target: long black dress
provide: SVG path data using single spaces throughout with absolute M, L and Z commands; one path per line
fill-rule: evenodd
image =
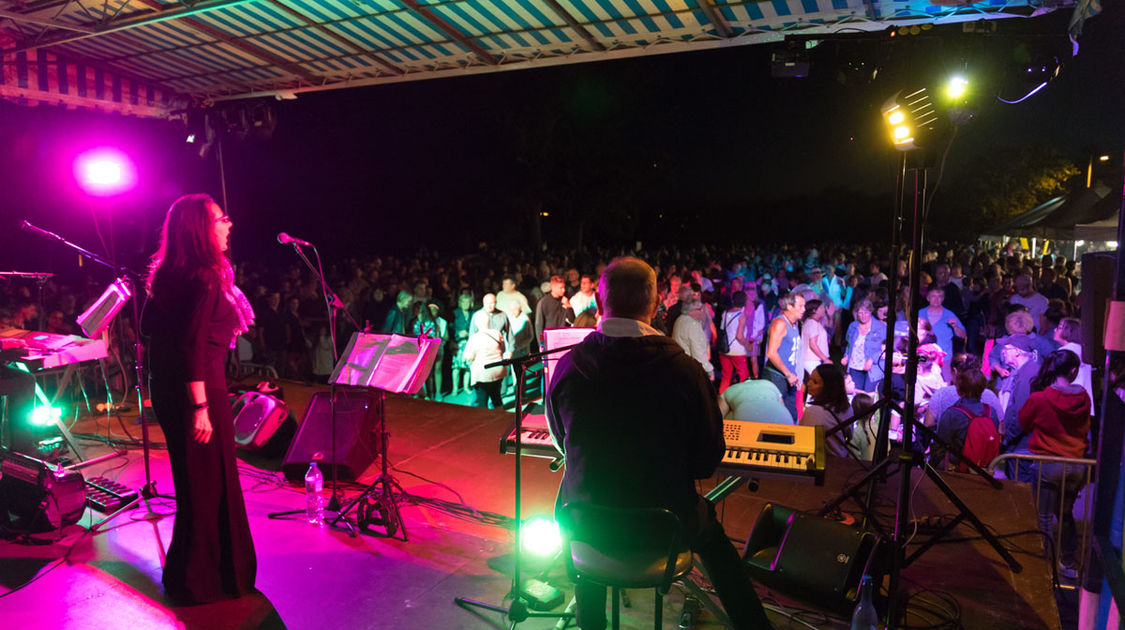
M 253 589 L 256 570 L 256 559 L 237 471 L 232 412 L 228 400 L 223 363 L 238 324 L 237 312 L 224 294 L 218 274 L 206 271 L 194 277 L 159 277 L 143 318 L 143 329 L 149 337 L 150 390 L 154 411 L 166 437 L 175 490 L 177 507 L 172 539 L 168 550 L 162 579 L 166 594 L 175 600 L 202 603 L 238 597 Z M 193 438 L 194 416 L 187 382 L 204 381 L 213 433 L 207 445 Z

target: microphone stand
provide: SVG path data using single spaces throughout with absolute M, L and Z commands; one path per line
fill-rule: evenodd
M 577 343 L 519 357 L 514 357 L 484 365 L 485 369 L 502 366 L 512 366 L 516 374 L 515 413 L 515 434 L 517 438 L 515 442 L 515 485 L 514 504 L 515 542 L 512 584 L 510 593 L 511 603 L 507 608 L 473 600 L 463 597 L 455 597 L 455 603 L 462 608 L 476 607 L 503 614 L 510 620 L 512 628 L 529 618 L 573 619 L 576 615 L 572 612 L 557 613 L 530 611 L 523 597 L 521 579 L 521 534 L 522 446 L 523 394 L 526 369 L 547 355 L 569 350 L 579 345 Z
M 174 495 L 161 495 L 156 490 L 156 486 L 151 474 L 150 443 L 146 414 L 144 409 L 142 388 L 144 367 L 143 362 L 143 348 L 141 343 L 139 295 L 137 291 L 141 275 L 124 266 L 81 247 L 52 232 L 37 227 L 25 220 L 20 228 L 70 248 L 89 260 L 111 269 L 128 283 L 132 294 L 132 308 L 134 320 L 135 383 L 134 387 L 141 428 L 145 483 L 138 492 L 138 497 L 89 527 L 91 532 L 97 532 L 103 525 L 135 507 L 143 501 L 147 509 L 144 519 L 152 521 L 161 519 L 162 515 L 152 510 L 149 500 L 158 497 L 175 500 Z
M 319 253 L 315 245 L 310 245 L 317 259 L 315 267 L 303 250 L 300 242 L 291 239 L 290 244 L 309 270 L 317 276 L 321 286 L 327 309 L 329 330 L 332 344 L 334 366 L 339 360 L 339 349 L 337 345 L 336 316 L 338 311 L 343 312 L 348 321 L 358 330 L 362 330 L 358 323 L 339 298 L 330 288 L 323 273 Z M 338 463 L 336 457 L 336 384 L 330 383 L 330 443 L 332 464 L 331 497 L 326 507 L 329 510 L 338 512 L 342 506 L 338 488 Z M 293 510 L 267 514 L 270 519 L 301 512 L 301 510 Z

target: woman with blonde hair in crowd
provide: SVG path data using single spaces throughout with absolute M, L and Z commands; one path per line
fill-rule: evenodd
M 873 306 L 870 300 L 865 299 L 856 303 L 853 307 L 854 320 L 849 325 L 845 337 L 847 344 L 841 363 L 852 378 L 858 391 L 873 392 L 875 384 L 882 380 L 882 366 L 880 361 L 887 338 L 886 324 L 873 317 Z

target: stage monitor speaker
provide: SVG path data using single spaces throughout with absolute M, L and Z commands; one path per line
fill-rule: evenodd
M 1112 297 L 1116 262 L 1116 252 L 1092 252 L 1082 255 L 1080 306 L 1081 311 L 1083 362 L 1096 366 L 1103 366 L 1105 361 L 1104 338 L 1107 303 Z
M 753 578 L 765 585 L 797 600 L 846 614 L 854 608 L 862 576 L 866 574 L 880 575 L 877 553 L 879 540 L 877 536 L 837 522 L 774 504 L 765 504 L 743 550 L 743 558 L 750 568 Z
M 273 438 L 289 415 L 288 407 L 284 402 L 273 396 L 255 391 L 250 391 L 241 395 L 234 403 L 234 423 L 236 443 L 248 450 L 259 450 Z
M 284 475 L 291 481 L 300 481 L 304 476 L 309 464 L 317 452 L 322 455 L 321 466 L 326 480 L 331 478 L 333 465 L 340 479 L 354 479 L 364 471 L 374 459 L 376 452 L 373 431 L 382 412 L 381 393 L 373 390 L 336 389 L 335 462 L 331 445 L 332 427 L 331 392 L 325 391 L 314 393 L 305 416 L 283 460 L 282 469 Z
M 38 533 L 61 529 L 78 522 L 86 508 L 85 480 L 80 472 L 58 468 L 37 459 L 5 450 L 0 456 L 0 529 L 13 533 Z

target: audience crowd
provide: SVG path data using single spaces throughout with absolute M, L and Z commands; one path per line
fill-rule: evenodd
M 255 306 L 256 323 L 236 349 L 238 363 L 271 367 L 280 377 L 325 382 L 334 365 L 333 339 L 341 352 L 358 324 L 366 330 L 442 339 L 442 352 L 422 395 L 437 400 L 467 394 L 475 405 L 499 407 L 513 383 L 503 368 L 484 369 L 484 364 L 537 350 L 544 329 L 573 326 L 594 327 L 598 321 L 597 281 L 606 262 L 625 253 L 645 258 L 658 271 L 660 298 L 652 324 L 676 340 L 716 384 L 725 416 L 735 419 L 831 426 L 849 424 L 828 442 L 832 454 L 869 459 L 880 420 L 864 413 L 882 394 L 889 367 L 893 396 L 904 400 L 907 347 L 914 333 L 919 363 L 913 392 L 916 415 L 956 452 L 964 448 L 978 417 L 991 422 L 1006 451 L 1073 457 L 1088 455 L 1095 380 L 1083 356 L 1079 304 L 1080 272 L 1075 262 L 1057 254 L 1031 255 L 1018 249 L 942 243 L 923 252 L 920 285 L 910 287 L 905 251 L 893 259 L 886 247 L 827 244 L 813 247 L 789 246 L 621 251 L 605 249 L 529 253 L 483 247 L 469 255 L 447 257 L 425 249 L 410 257 L 376 256 L 341 259 L 327 270 L 327 281 L 350 315 L 338 317 L 336 335 L 329 330 L 326 302 L 318 279 L 297 264 L 279 269 L 249 261 L 236 262 L 236 281 Z M 41 286 L 12 280 L 0 295 L 0 326 L 74 334 L 76 315 L 102 292 L 96 281 L 65 283 L 52 279 Z M 1041 473 L 1064 502 L 1073 501 L 1080 479 L 1045 465 L 1042 472 L 1023 466 L 1009 473 L 1025 480 Z M 928 455 L 934 464 L 965 469 L 964 461 L 935 442 Z M 1072 530 L 1073 522 L 1053 524 L 1049 513 L 1042 514 L 1043 526 Z M 913 321 L 905 314 L 910 297 L 918 310 Z M 1065 547 L 1063 566 L 1073 563 L 1073 548 Z M 892 276 L 901 290 L 889 293 Z

